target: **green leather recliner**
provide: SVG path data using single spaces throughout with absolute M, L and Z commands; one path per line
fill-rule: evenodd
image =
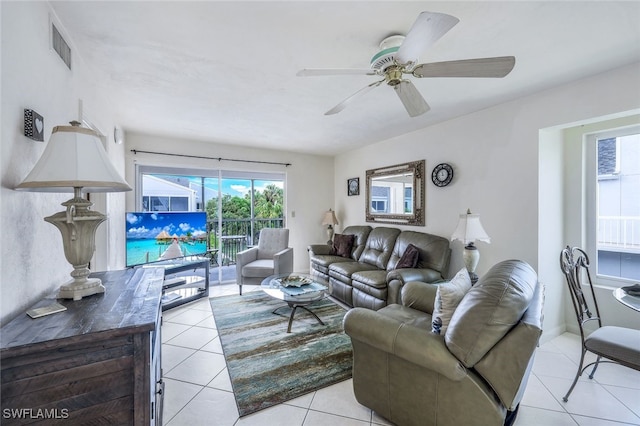
M 500 425 L 512 423 L 525 389 L 542 329 L 543 286 L 538 282 L 536 272 L 526 263 L 515 259 L 498 263 L 472 287 L 459 304 L 444 335 L 431 332 L 431 321 L 437 285 L 418 282 L 407 283 L 402 289 L 402 304 L 391 304 L 377 311 L 355 307 L 346 314 L 344 322 L 345 331 L 351 338 L 354 352 L 353 371 L 353 385 L 357 401 L 399 426 L 412 425 L 421 426 Z

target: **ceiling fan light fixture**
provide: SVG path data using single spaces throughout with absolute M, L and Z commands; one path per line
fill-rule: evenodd
M 390 66 L 396 64 L 395 59 L 395 55 L 405 38 L 405 36 L 399 35 L 392 35 L 382 40 L 379 44 L 380 51 L 375 54 L 371 59 L 370 64 L 371 69 L 383 72 Z
M 396 34 L 397 35 L 392 35 L 385 38 L 379 43 L 379 46 L 380 50 L 383 50 L 394 47 L 399 48 L 402 44 L 403 40 L 404 42 L 405 37 L 404 35 Z

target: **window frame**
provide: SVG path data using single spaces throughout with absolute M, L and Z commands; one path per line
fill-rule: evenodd
M 584 211 L 584 223 L 583 234 L 586 243 L 585 247 L 591 263 L 591 269 L 595 283 L 604 287 L 615 288 L 637 282 L 637 279 L 612 276 L 600 274 L 597 263 L 598 259 L 597 241 L 598 235 L 598 185 L 599 177 L 605 179 L 609 176 L 615 179 L 620 172 L 620 142 L 616 140 L 616 173 L 612 175 L 599 175 L 597 162 L 598 156 L 597 140 L 622 137 L 640 133 L 640 125 L 631 125 L 618 128 L 596 131 L 584 135 L 584 150 L 585 154 L 584 161 Z

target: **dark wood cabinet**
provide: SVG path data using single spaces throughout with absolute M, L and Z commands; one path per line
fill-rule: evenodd
M 163 393 L 161 362 L 161 297 L 165 271 L 160 268 L 141 268 L 95 273 L 91 276 L 102 278 L 106 293 L 90 296 L 79 301 L 57 300 L 67 307 L 66 311 L 34 319 L 23 314 L 0 329 L 1 408 L 0 424 L 100 424 L 161 425 Z M 54 301 L 52 297 L 40 301 L 34 307 L 46 306 Z

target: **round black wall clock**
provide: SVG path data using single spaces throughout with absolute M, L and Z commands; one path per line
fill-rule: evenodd
M 453 177 L 453 169 L 450 164 L 445 163 L 441 163 L 436 166 L 433 170 L 432 175 L 432 180 L 435 185 L 439 187 L 443 187 L 448 185 L 452 181 Z

